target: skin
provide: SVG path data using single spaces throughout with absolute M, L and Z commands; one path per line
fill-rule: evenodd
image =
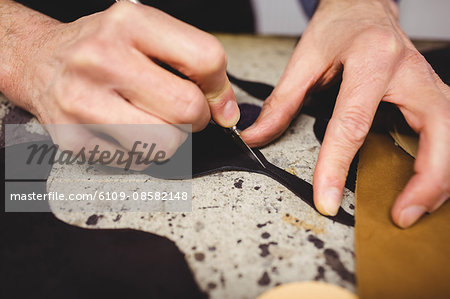
M 159 145 L 155 151 L 164 150 L 168 159 L 185 140 L 191 124 L 193 132 L 202 130 L 212 118 L 221 126 L 230 127 L 236 124 L 239 118 L 239 111 L 231 85 L 226 75 L 226 56 L 223 48 L 215 37 L 153 8 L 122 1 L 103 12 L 84 17 L 72 23 L 64 24 L 13 2 L 1 0 L 0 5 L 0 80 L 0 89 L 10 100 L 34 114 L 41 123 L 45 124 L 54 141 L 62 148 L 77 151 L 83 147 L 91 149 L 100 144 L 100 151 L 131 150 L 135 140 Z M 187 75 L 190 80 L 182 79 L 161 67 L 160 61 Z M 106 124 L 159 124 L 167 126 L 141 126 L 139 130 L 127 126 L 113 127 Z M 96 124 L 96 127 L 54 126 L 51 124 Z M 119 144 L 111 142 L 108 138 L 99 137 L 99 132 L 116 140 Z M 132 169 L 142 169 L 147 165 L 133 165 Z
M 252 146 L 261 146 L 280 136 L 300 109 L 307 92 L 313 88 L 324 86 L 342 72 L 342 83 L 334 111 L 325 135 L 314 174 L 314 203 L 322 214 L 335 215 L 339 208 L 349 166 L 354 156 L 363 143 L 372 123 L 377 107 L 381 101 L 393 103 L 397 105 L 412 128 L 420 134 L 419 150 L 415 165 L 415 173 L 394 203 L 391 214 L 394 222 L 402 228 L 410 227 L 426 212 L 434 212 L 448 199 L 450 192 L 450 110 L 450 89 L 440 79 L 398 25 L 398 9 L 391 0 L 369 0 L 365 1 L 343 0 L 321 0 L 319 7 L 303 35 L 278 84 L 264 105 L 260 116 L 253 126 L 242 133 L 243 138 Z
M 136 136 L 134 131 L 113 130 L 105 124 L 191 124 L 194 132 L 204 128 L 211 117 L 222 126 L 230 127 L 238 121 L 239 113 L 231 86 L 226 76 L 226 58 L 223 48 L 215 38 L 150 7 L 120 2 L 104 12 L 85 17 L 68 24 L 63 24 L 10 1 L 0 0 L 0 90 L 16 104 L 30 111 L 44 124 L 77 123 L 100 124 L 99 131 L 117 140 L 119 144 L 114 144 L 87 130 L 72 132 L 49 131 L 56 143 L 72 148 L 85 144 L 101 144 L 101 150 L 131 149 L 133 138 L 150 142 L 156 137 L 170 156 L 186 137 L 185 128 L 171 125 L 163 135 L 153 131 Z M 261 115 L 254 125 L 241 134 L 251 146 L 262 146 L 280 136 L 300 109 L 305 96 L 310 89 L 323 86 L 342 73 L 343 81 L 334 112 L 327 130 L 314 175 L 314 198 L 316 206 L 324 214 L 335 215 L 339 206 L 350 162 L 365 139 L 380 100 L 397 104 L 412 128 L 420 134 L 419 152 L 415 164 L 415 174 L 392 207 L 392 218 L 399 227 L 408 228 L 426 212 L 433 212 L 448 199 L 450 191 L 450 155 L 447 147 L 450 143 L 450 91 L 415 48 L 399 26 L 397 6 L 390 0 L 321 0 L 318 9 L 302 37 L 275 90 L 265 103 Z M 188 76 L 190 80 L 179 79 L 159 66 L 158 61 L 164 62 Z

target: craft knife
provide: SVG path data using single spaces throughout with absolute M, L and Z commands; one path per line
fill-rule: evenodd
M 230 128 L 223 128 L 226 130 L 230 133 L 236 143 L 242 147 L 240 148 L 242 148 L 249 153 L 250 153 L 250 157 L 257 162 L 264 168 L 266 168 L 266 167 L 262 161 L 260 160 L 256 154 L 248 145 L 242 138 L 239 131 L 236 126 L 234 126 Z
M 236 126 L 234 126 L 230 128 L 223 128 L 229 132 L 237 144 L 241 146 L 244 150 L 250 153 L 250 157 L 257 162 L 264 168 L 267 168 L 264 164 L 258 157 L 255 153 L 241 137 L 239 131 Z M 134 3 L 138 4 L 141 2 L 138 0 L 115 0 L 116 2 L 125 1 L 131 2 Z

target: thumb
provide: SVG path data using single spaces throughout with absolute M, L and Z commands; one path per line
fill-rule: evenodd
M 216 123 L 224 127 L 231 127 L 235 125 L 239 120 L 240 116 L 240 112 L 236 100 L 235 95 L 230 82 L 225 74 L 221 80 L 221 84 L 224 85 L 218 89 L 213 90 L 205 93 L 210 109 L 213 118 Z
M 216 38 L 209 36 L 208 49 L 207 51 L 202 51 L 202 57 L 199 61 L 200 65 L 193 65 L 190 69 L 197 69 L 193 73 L 189 73 L 188 77 L 197 83 L 197 84 L 203 92 L 208 102 L 213 120 L 218 124 L 224 127 L 232 127 L 237 123 L 240 117 L 240 113 L 232 86 L 226 74 L 227 62 L 227 57 L 224 49 L 220 43 Z

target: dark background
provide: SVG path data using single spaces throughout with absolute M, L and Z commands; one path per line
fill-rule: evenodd
M 251 4 L 249 0 L 230 0 L 224 1 L 202 0 L 142 0 L 141 2 L 159 9 L 175 17 L 199 28 L 203 30 L 218 32 L 249 32 L 254 32 L 255 27 L 253 14 Z M 85 0 L 69 1 L 35 0 L 19 0 L 18 2 L 52 17 L 64 22 L 71 22 L 83 16 L 102 11 L 114 4 L 115 0 Z

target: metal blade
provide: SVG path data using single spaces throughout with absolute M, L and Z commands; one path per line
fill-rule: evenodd
M 234 140 L 245 150 L 249 153 L 250 153 L 250 156 L 264 168 L 266 168 L 266 167 L 263 162 L 262 162 L 251 148 L 245 142 L 241 137 L 239 132 L 236 126 L 231 127 L 233 128 L 228 128 L 232 135 Z

